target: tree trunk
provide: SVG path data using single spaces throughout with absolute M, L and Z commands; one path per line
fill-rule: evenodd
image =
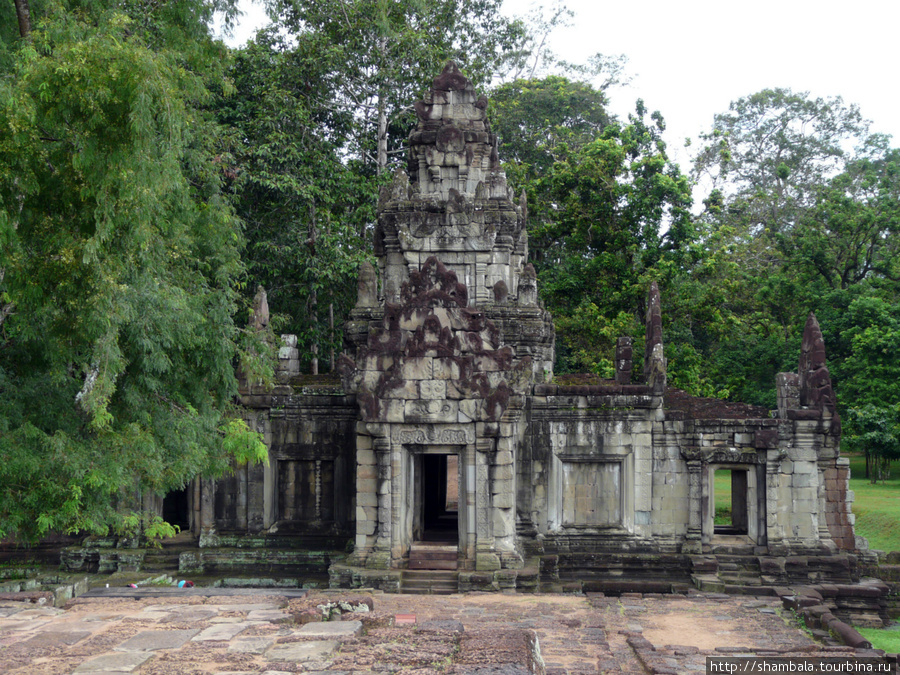
M 334 304 L 329 302 L 329 330 L 330 352 L 330 372 L 335 372 L 335 360 L 334 337 Z
M 28 0 L 14 0 L 18 22 L 20 35 L 23 38 L 27 38 L 31 31 L 31 26 L 30 9 Z
M 383 99 L 380 95 L 378 109 L 378 127 L 377 150 L 377 173 L 380 174 L 387 168 L 387 130 L 388 126 L 387 115 L 384 106 Z
M 0 327 L 3 324 L 10 314 L 14 311 L 15 307 L 14 303 L 8 303 L 8 304 L 0 306 Z
M 314 285 L 310 294 L 309 302 L 311 318 L 313 329 L 313 342 L 311 346 L 311 374 L 318 375 L 318 328 L 317 305 L 317 291 Z M 311 255 L 311 259 L 315 260 L 316 252 L 316 219 L 315 204 L 310 204 L 310 216 L 309 233 L 307 242 L 309 246 Z

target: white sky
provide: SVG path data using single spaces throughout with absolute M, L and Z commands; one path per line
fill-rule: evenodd
M 731 101 L 766 88 L 784 87 L 822 97 L 841 96 L 846 103 L 857 103 L 865 117 L 873 121 L 872 130 L 893 135 L 892 146 L 900 146 L 900 3 L 890 0 L 858 0 L 840 3 L 833 0 L 757 0 L 748 3 L 731 0 L 568 0 L 567 5 L 576 12 L 572 27 L 558 29 L 550 38 L 550 47 L 566 60 L 579 62 L 596 53 L 626 55 L 629 60 L 627 71 L 633 78 L 631 85 L 610 91 L 612 111 L 623 117 L 633 110 L 636 98 L 643 98 L 649 110 L 660 110 L 666 120 L 670 153 L 687 173 L 689 158 L 683 147 L 684 137 L 697 138 L 698 133 L 711 127 L 714 113 L 726 111 Z M 262 10 L 243 0 L 246 13 L 229 44 L 242 44 L 264 20 Z M 505 0 L 504 8 L 508 13 L 523 16 L 532 8 L 532 0 Z

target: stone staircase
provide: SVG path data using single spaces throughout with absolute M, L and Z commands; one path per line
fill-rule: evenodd
M 695 586 L 702 591 L 719 592 L 745 593 L 751 589 L 763 585 L 759 560 L 757 556 L 750 555 L 728 554 L 719 553 L 714 555 L 692 556 L 692 580 Z
M 751 594 L 758 593 L 764 588 L 770 588 L 823 583 L 834 584 L 854 584 L 858 580 L 855 559 L 845 554 L 777 557 L 752 555 L 732 550 L 726 553 L 718 552 L 703 555 L 691 556 L 691 577 L 695 586 L 703 591 Z
M 727 585 L 740 586 L 758 586 L 762 584 L 760 573 L 760 566 L 758 557 L 753 555 L 732 555 L 720 554 L 716 556 L 718 567 L 718 578 Z
M 401 594 L 415 594 L 448 595 L 458 592 L 458 572 L 454 570 L 438 570 L 408 569 L 402 571 Z
M 192 549 L 196 547 L 196 541 L 190 531 L 182 531 L 174 537 L 162 540 L 159 548 L 147 547 L 141 564 L 141 571 L 156 573 L 168 573 L 174 576 L 178 574 L 180 555 L 183 551 Z
M 149 549 L 144 556 L 141 566 L 141 571 L 145 572 L 177 574 L 179 570 L 179 565 L 180 549 L 163 548 L 161 549 Z
M 448 544 L 436 542 L 418 542 L 411 545 L 409 557 L 409 570 L 458 570 L 458 548 L 456 544 Z

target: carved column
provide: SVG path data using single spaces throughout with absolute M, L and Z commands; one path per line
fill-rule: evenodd
M 476 571 L 491 571 L 501 569 L 500 560 L 494 549 L 493 528 L 493 510 L 491 501 L 490 472 L 491 455 L 494 448 L 494 440 L 489 438 L 476 440 L 475 467 L 475 483 L 474 487 L 476 511 Z
M 392 466 L 391 447 L 388 439 L 376 438 L 374 444 L 377 472 L 377 478 L 375 479 L 377 506 L 377 523 L 375 535 L 375 542 L 372 553 L 367 557 L 366 566 L 372 569 L 388 569 L 390 565 L 392 538 L 391 518 L 393 501 L 392 496 Z M 358 479 L 358 489 L 362 479 Z
M 766 473 L 766 484 L 767 542 L 769 555 L 782 555 L 784 551 L 784 524 L 778 514 L 779 495 L 780 464 L 785 455 L 783 451 L 771 450 L 767 452 Z
M 213 547 L 218 545 L 218 539 L 215 528 L 215 497 L 216 483 L 214 479 L 203 478 L 200 482 L 200 530 L 199 547 Z
M 682 553 L 691 554 L 702 554 L 702 508 L 703 504 L 702 485 L 702 462 L 698 460 L 688 460 L 687 465 L 689 476 L 689 521 L 684 543 L 682 547 Z

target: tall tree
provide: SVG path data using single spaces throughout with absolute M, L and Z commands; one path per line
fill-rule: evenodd
M 540 79 L 518 80 L 502 84 L 491 92 L 489 112 L 492 129 L 499 137 L 499 155 L 509 178 L 514 185 L 523 187 L 547 172 L 556 160 L 561 159 L 561 149 L 564 144 L 567 152 L 573 151 L 597 138 L 611 121 L 604 92 L 584 82 L 574 81 L 560 75 L 550 75 Z
M 231 182 L 236 212 L 243 219 L 248 246 L 244 255 L 252 281 L 247 287 L 252 293 L 259 282 L 267 289 L 271 310 L 282 317 L 284 330 L 298 335 L 301 352 L 310 364 L 314 348 L 323 357 L 340 350 L 342 321 L 355 299 L 357 269 L 365 254 L 365 230 L 373 221 L 377 181 L 360 170 L 357 162 L 342 155 L 353 123 L 351 114 L 333 106 L 335 85 L 329 80 L 328 46 L 316 35 L 305 35 L 289 42 L 268 32 L 234 55 L 234 64 L 230 72 L 235 90 L 217 100 L 216 111 L 221 122 L 230 128 Z
M 637 333 L 649 281 L 671 274 L 689 254 L 694 235 L 690 213 L 691 197 L 689 181 L 667 157 L 661 135 L 664 123 L 658 112 L 648 116 L 641 100 L 627 124 L 614 123 L 607 126 L 600 137 L 569 153 L 562 145 L 560 159 L 552 165 L 546 175 L 534 182 L 535 199 L 530 200 L 533 253 L 547 307 L 556 316 L 560 342 L 571 351 L 573 362 L 561 367 L 587 368 L 605 373 L 611 365 L 612 341 L 620 334 Z M 597 338 L 598 333 L 609 339 L 601 343 Z
M 870 140 L 869 125 L 855 105 L 845 105 L 840 97 L 811 99 L 807 93 L 795 93 L 788 89 L 767 89 L 730 103 L 729 112 L 716 115 L 711 131 L 701 136 L 702 145 L 695 160 L 696 175 L 711 180 L 713 188 L 721 190 L 728 203 L 730 215 L 741 218 L 745 227 L 755 230 L 768 228 L 772 232 L 784 231 L 794 224 L 797 210 L 809 206 L 813 188 L 841 171 L 855 148 L 864 153 Z
M 50 6 L 31 31 L 31 43 L 14 51 L 15 74 L 0 81 L 0 291 L 6 316 L 0 327 L 0 517 L 0 536 L 39 537 L 49 530 L 102 531 L 122 523 L 122 512 L 137 490 L 165 494 L 200 473 L 223 471 L 229 462 L 223 444 L 245 458 L 265 448 L 227 414 L 236 386 L 233 365 L 243 339 L 233 320 L 238 298 L 236 287 L 242 273 L 239 224 L 219 189 L 221 170 L 215 155 L 216 128 L 199 109 L 208 99 L 205 75 L 215 80 L 221 71 L 203 21 L 205 5 L 189 6 L 158 6 L 136 19 L 113 8 Z M 202 45 L 191 42 L 197 35 L 208 35 Z
M 338 88 L 337 103 L 354 115 L 356 121 L 353 153 L 374 170 L 384 171 L 392 157 L 401 154 L 413 118 L 411 105 L 448 60 L 452 59 L 464 64 L 467 76 L 477 85 L 485 83 L 504 60 L 520 57 L 520 44 L 524 36 L 524 24 L 501 15 L 499 0 L 326 0 L 317 3 L 305 0 L 271 0 L 270 6 L 276 24 L 295 36 L 314 34 L 328 42 L 333 57 L 333 80 Z
M 894 149 L 872 158 L 866 157 L 848 162 L 840 174 L 814 187 L 811 206 L 798 214 L 796 223 L 790 232 L 778 236 L 775 241 L 783 251 L 790 264 L 804 267 L 825 286 L 832 289 L 844 289 L 874 277 L 896 282 L 900 281 L 900 260 L 897 255 L 900 244 L 900 150 Z
M 813 309 L 824 322 L 853 298 L 843 292 L 858 284 L 863 295 L 895 274 L 892 251 L 896 248 L 896 213 L 890 154 L 885 136 L 871 133 L 858 108 L 836 98 L 817 98 L 783 89 L 765 90 L 732 103 L 728 112 L 716 116 L 711 131 L 705 135 L 694 165 L 696 178 L 708 181 L 713 188 L 699 221 L 705 231 L 706 260 L 716 265 L 703 264 L 695 271 L 711 298 L 718 298 L 719 331 L 707 334 L 700 349 L 719 388 L 753 403 L 774 405 L 771 378 L 777 371 L 794 367 L 803 317 Z M 843 348 L 835 354 L 836 364 L 850 352 Z

